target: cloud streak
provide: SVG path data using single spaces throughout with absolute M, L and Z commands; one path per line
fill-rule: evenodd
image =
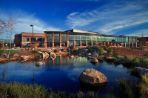
M 7 13 L 1 13 L 0 15 L 0 19 L 1 19 L 5 21 L 6 21 L 10 18 L 12 18 L 14 22 L 14 26 L 13 33 L 14 31 L 13 35 L 17 33 L 26 32 L 31 32 L 31 28 L 30 25 L 33 24 L 34 26 L 34 32 L 41 33 L 46 30 L 60 30 L 62 29 L 49 25 L 43 21 L 36 17 L 35 16 L 34 14 L 30 14 L 22 12 L 19 11 L 19 12 L 12 13 L 11 15 Z M 5 33 L 1 35 L 6 35 Z
M 99 7 L 96 9 L 89 11 L 80 12 L 76 12 L 70 13 L 67 17 L 67 21 L 66 21 L 69 26 L 73 28 L 88 28 L 93 31 L 101 32 L 106 34 L 111 33 L 109 34 L 114 34 L 115 32 L 113 31 L 116 31 L 129 27 L 142 24 L 144 23 L 148 23 L 148 1 L 145 0 L 145 1 L 136 0 L 136 2 L 132 1 L 126 2 L 125 0 L 123 1 L 121 0 L 121 2 L 115 3 L 108 3 L 103 6 Z

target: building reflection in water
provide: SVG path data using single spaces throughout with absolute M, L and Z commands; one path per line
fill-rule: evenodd
M 60 55 L 61 56 L 57 56 L 56 59 L 53 59 L 49 60 L 47 65 L 77 65 L 81 64 L 82 65 L 88 63 L 88 62 L 87 58 L 83 57 L 74 57 L 72 58 L 68 56 L 64 56 Z

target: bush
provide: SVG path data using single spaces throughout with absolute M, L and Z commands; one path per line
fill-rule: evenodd
M 113 50 L 110 46 L 107 50 L 108 54 L 111 55 L 113 54 Z
M 141 77 L 142 82 L 146 83 L 147 85 L 148 83 L 148 76 L 144 75 Z
M 139 92 L 141 96 L 148 94 L 148 76 L 144 75 L 141 77 L 141 80 L 139 84 Z
M 135 58 L 131 61 L 133 64 L 133 65 L 137 65 L 141 63 L 141 59 L 137 57 Z
M 104 49 L 101 47 L 98 48 L 99 55 L 103 55 Z

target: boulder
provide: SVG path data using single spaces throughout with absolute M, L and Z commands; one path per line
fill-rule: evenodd
M 93 52 L 91 56 L 95 58 L 99 58 L 97 57 L 99 56 L 97 52 Z
M 33 56 L 31 55 L 22 55 L 21 58 L 23 62 L 32 60 L 33 58 Z
M 94 86 L 100 84 L 104 84 L 108 82 L 106 81 L 108 81 L 106 76 L 102 73 L 101 72 L 96 70 L 97 69 L 90 68 L 92 69 L 87 69 L 82 72 L 80 76 L 80 82 Z
M 145 75 L 148 76 L 148 69 L 147 68 L 139 67 L 135 67 L 135 69 L 133 69 L 132 73 L 136 75 L 141 77 L 141 76 Z
M 47 52 L 43 52 L 42 54 L 43 56 L 43 60 L 45 60 L 49 58 L 49 54 Z
M 13 58 L 18 58 L 20 56 L 18 55 L 20 54 L 16 53 L 14 55 L 13 53 Z
M 94 64 L 98 63 L 100 61 L 96 58 L 90 58 L 90 62 Z
M 0 63 L 7 63 L 9 60 L 6 58 L 1 58 L 0 56 Z
M 56 57 L 56 54 L 53 52 L 50 53 L 50 57 L 53 61 Z
M 106 61 L 110 62 L 114 62 L 115 60 L 115 58 L 111 56 L 107 56 L 109 57 L 105 57 Z
M 43 61 L 39 61 L 35 63 L 37 64 L 36 65 L 40 66 L 45 65 L 45 62 Z
M 46 52 L 44 52 L 38 51 L 38 53 L 42 54 L 42 59 L 45 60 L 49 58 L 49 54 Z
M 10 57 L 9 56 L 9 54 L 7 53 L 3 53 L 2 52 L 1 57 L 6 58 Z

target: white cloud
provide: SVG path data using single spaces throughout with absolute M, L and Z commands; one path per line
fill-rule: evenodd
M 11 15 L 7 13 L 1 13 L 0 15 L 0 19 L 2 19 L 6 21 L 9 19 L 10 16 L 12 18 L 14 22 L 14 26 L 13 35 L 17 33 L 26 32 L 31 32 L 31 28 L 30 25 L 33 24 L 34 26 L 34 32 L 41 33 L 46 30 L 62 30 L 59 28 L 57 28 L 53 26 L 49 25 L 36 17 L 32 14 L 32 15 L 22 12 L 14 12 L 16 13 L 12 13 Z M 6 36 L 8 35 L 4 33 L 1 35 Z
M 67 17 L 67 21 L 66 21 L 69 26 L 73 28 L 92 28 L 93 32 L 95 29 L 95 31 L 104 33 L 108 33 L 112 32 L 112 34 L 114 30 L 117 30 L 132 26 L 143 24 L 148 22 L 148 10 L 147 5 L 148 7 L 148 1 L 145 0 L 145 1 L 136 0 L 135 2 L 126 2 L 125 0 L 123 1 L 121 0 L 121 2 L 115 3 L 110 3 L 93 10 L 89 11 L 80 12 L 76 12 L 70 13 Z

